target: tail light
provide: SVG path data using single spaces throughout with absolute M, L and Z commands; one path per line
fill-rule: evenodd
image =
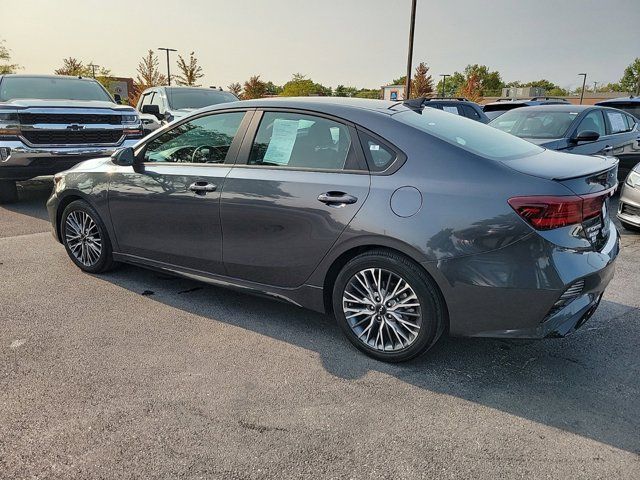
M 612 194 L 613 190 L 608 190 L 600 193 L 580 196 L 533 196 L 513 197 L 508 200 L 509 205 L 526 221 L 537 230 L 548 230 L 581 223 L 586 220 L 597 217 L 601 214 L 604 201 Z

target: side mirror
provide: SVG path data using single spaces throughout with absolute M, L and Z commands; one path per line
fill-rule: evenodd
M 158 105 L 152 105 L 148 104 L 142 106 L 142 110 L 141 113 L 143 113 L 153 115 L 160 120 L 164 117 L 160 114 L 160 110 Z
M 590 142 L 597 141 L 600 136 L 597 132 L 589 130 L 585 130 L 580 132 L 571 139 L 573 143 L 586 142 Z
M 114 94 L 114 99 L 117 104 L 121 104 L 122 103 L 122 99 L 120 95 L 120 94 L 115 93 L 117 94 Z
M 135 155 L 132 147 L 126 147 L 116 151 L 111 155 L 111 159 L 114 164 L 121 166 L 132 166 L 135 162 Z

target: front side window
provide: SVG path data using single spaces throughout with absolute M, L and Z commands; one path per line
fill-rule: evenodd
M 493 121 L 491 125 L 503 131 L 522 138 L 541 139 L 554 139 L 563 137 L 571 125 L 578 116 L 578 112 L 541 110 L 539 106 L 531 109 L 517 109 L 508 112 Z
M 410 111 L 406 111 L 392 115 L 394 119 L 458 147 L 480 156 L 494 160 L 507 160 L 542 153 L 544 149 L 526 141 L 497 129 L 478 122 L 471 122 L 459 116 L 446 114 L 433 109 L 424 109 L 421 113 Z
M 156 105 L 159 107 L 160 113 L 163 113 L 165 109 L 164 104 L 164 102 L 160 93 L 159 92 L 155 92 L 152 97 L 150 101 L 151 106 L 152 105 Z
M 630 130 L 626 121 L 624 113 L 616 111 L 607 110 L 606 113 L 607 118 L 611 127 L 611 133 L 614 134 L 625 132 Z
M 604 121 L 602 114 L 599 110 L 595 110 L 588 113 L 582 120 L 579 125 L 577 129 L 577 134 L 587 131 L 593 131 L 597 133 L 601 136 L 606 135 L 606 131 Z
M 344 169 L 352 142 L 348 127 L 332 120 L 304 114 L 290 113 L 265 112 L 260 123 L 251 151 L 248 164 L 273 167 L 307 168 L 329 170 L 340 170 Z
M 197 163 L 206 163 L 211 164 L 224 163 L 235 135 L 245 114 L 244 112 L 229 112 L 201 117 L 181 124 L 165 132 L 149 142 L 144 150 L 144 162 Z

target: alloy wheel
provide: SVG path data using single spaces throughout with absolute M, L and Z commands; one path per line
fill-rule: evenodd
M 381 268 L 368 268 L 357 273 L 350 279 L 344 290 L 342 302 L 344 315 L 350 327 L 360 341 L 369 347 L 379 351 L 386 352 L 403 350 L 413 344 L 417 338 L 422 324 L 422 317 L 420 301 L 414 290 L 406 280 L 397 274 Z
M 86 212 L 79 210 L 73 210 L 67 217 L 65 223 L 65 240 L 69 250 L 76 260 L 86 267 L 90 267 L 96 264 L 100 258 L 102 251 L 102 240 L 99 229 L 95 221 Z

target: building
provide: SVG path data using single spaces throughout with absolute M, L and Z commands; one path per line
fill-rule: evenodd
M 387 85 L 381 87 L 382 91 L 382 97 L 384 100 L 399 101 L 404 99 L 405 85 Z

